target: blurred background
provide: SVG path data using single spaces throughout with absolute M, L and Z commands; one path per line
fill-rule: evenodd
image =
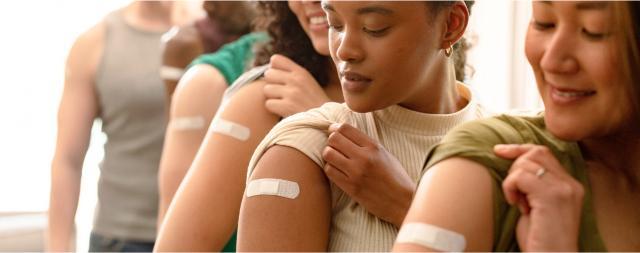
M 127 4 L 131 0 L 59 0 L 55 1 L 33 0 L 29 1 L 7 1 L 0 10 L 0 30 L 3 34 L 0 45 L 0 71 L 1 75 L 0 108 L 0 203 L 0 251 L 16 251 L 43 250 L 42 241 L 49 198 L 50 176 L 50 165 L 55 145 L 56 115 L 63 87 L 64 65 L 69 49 L 77 36 L 95 24 L 108 13 Z M 530 2 L 506 0 L 476 0 L 467 34 L 472 46 L 468 53 L 469 75 L 467 82 L 479 95 L 482 102 L 490 109 L 497 112 L 518 109 L 535 110 L 541 108 L 534 80 L 524 54 L 523 41 L 530 15 Z M 105 140 L 98 123 L 94 125 L 92 141 L 84 163 L 80 201 L 76 217 L 77 231 L 76 250 L 86 252 L 96 198 L 96 188 L 99 171 L 98 165 L 102 158 L 102 146 Z M 200 1 L 181 1 L 186 11 L 200 11 Z M 19 243 L 26 243 L 29 248 L 10 248 Z

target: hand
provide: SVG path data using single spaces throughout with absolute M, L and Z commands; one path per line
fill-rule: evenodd
M 502 184 L 504 194 L 509 204 L 518 206 L 522 213 L 517 224 L 516 233 L 520 248 L 524 251 L 578 251 L 578 238 L 584 191 L 583 187 L 579 182 L 569 175 L 547 147 L 533 144 L 524 144 L 522 145 L 495 145 L 494 150 L 495 154 L 506 159 L 515 159 L 510 169 L 509 174 Z
M 325 103 L 330 101 L 322 88 L 308 71 L 285 56 L 275 54 L 270 58 L 270 68 L 265 72 L 264 77 L 266 83 L 263 90 L 267 100 L 264 106 L 272 113 L 285 117 L 314 108 L 318 107 Z
M 329 128 L 330 135 L 322 155 L 326 163 L 324 170 L 328 178 L 348 195 L 372 214 L 399 227 L 407 213 L 413 197 L 416 186 L 397 159 L 383 147 L 355 128 L 347 124 L 332 124 Z

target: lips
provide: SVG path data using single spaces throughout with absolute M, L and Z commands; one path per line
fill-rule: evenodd
M 350 71 L 341 71 L 340 73 L 341 81 L 343 88 L 348 91 L 357 93 L 365 91 L 372 83 L 372 79 L 356 72 Z
M 550 84 L 550 97 L 554 103 L 559 104 L 567 104 L 584 100 L 598 93 L 594 90 L 589 90 L 585 89 L 581 90 L 575 89 L 561 88 Z

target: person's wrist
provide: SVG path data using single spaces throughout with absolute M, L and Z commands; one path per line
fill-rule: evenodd
M 412 190 L 403 195 L 406 197 L 402 198 L 398 198 L 403 200 L 400 204 L 399 202 L 398 208 L 395 209 L 398 211 L 395 212 L 394 219 L 392 223 L 398 228 L 400 228 L 410 208 L 413 199 L 414 191 Z

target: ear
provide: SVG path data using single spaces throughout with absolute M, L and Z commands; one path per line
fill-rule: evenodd
M 454 44 L 463 36 L 467 26 L 469 19 L 469 11 L 466 5 L 463 1 L 456 1 L 449 9 L 446 15 L 446 25 L 442 39 L 442 43 L 441 45 L 442 49 L 446 49 Z

